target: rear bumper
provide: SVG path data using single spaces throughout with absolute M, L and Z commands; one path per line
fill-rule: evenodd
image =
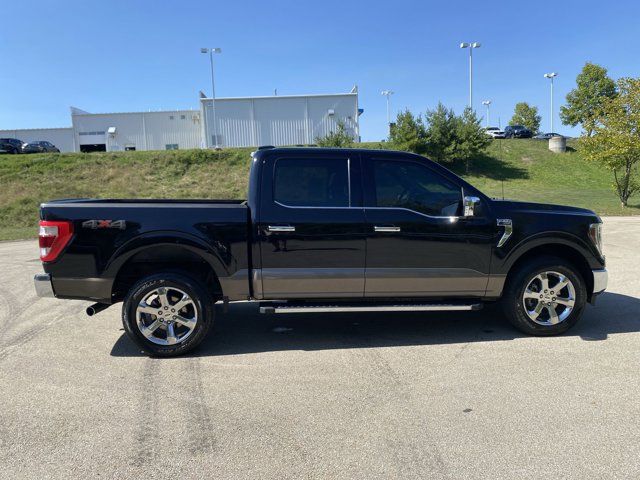
M 607 288 L 608 284 L 608 271 L 605 269 L 599 269 L 597 270 L 592 270 L 594 282 L 593 285 L 593 294 L 595 295 L 603 292 Z
M 55 296 L 51 280 L 51 274 L 36 274 L 34 277 L 34 284 L 37 296 L 44 298 L 55 298 Z

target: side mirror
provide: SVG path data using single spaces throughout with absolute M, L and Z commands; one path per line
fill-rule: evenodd
M 474 213 L 477 207 L 480 203 L 480 198 L 475 196 L 464 196 L 463 201 L 463 217 L 473 217 L 475 213 Z

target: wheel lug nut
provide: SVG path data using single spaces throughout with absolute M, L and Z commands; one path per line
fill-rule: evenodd
M 553 297 L 552 300 L 554 303 L 556 301 L 556 297 Z

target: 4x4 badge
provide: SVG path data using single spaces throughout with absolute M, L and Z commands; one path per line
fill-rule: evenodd
M 107 229 L 107 228 L 124 230 L 126 228 L 126 224 L 125 220 L 87 220 L 82 223 L 82 228 L 97 229 Z

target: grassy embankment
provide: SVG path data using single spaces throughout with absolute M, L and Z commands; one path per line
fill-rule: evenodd
M 251 147 L 217 152 L 197 150 L 76 154 L 0 155 L 0 240 L 35 237 L 36 232 L 38 204 L 49 199 L 76 197 L 153 198 L 245 198 Z M 454 164 L 451 168 L 490 196 L 502 197 L 502 191 L 507 198 L 574 205 L 592 209 L 602 215 L 627 215 L 640 214 L 639 199 L 632 199 L 630 208 L 622 209 L 613 190 L 611 173 L 594 164 L 585 162 L 575 150 L 559 155 L 549 152 L 545 141 L 523 140 L 494 141 L 483 158 L 477 159 L 469 175 L 465 175 L 462 167 Z M 382 148 L 383 144 L 370 143 L 362 145 L 371 148 Z

